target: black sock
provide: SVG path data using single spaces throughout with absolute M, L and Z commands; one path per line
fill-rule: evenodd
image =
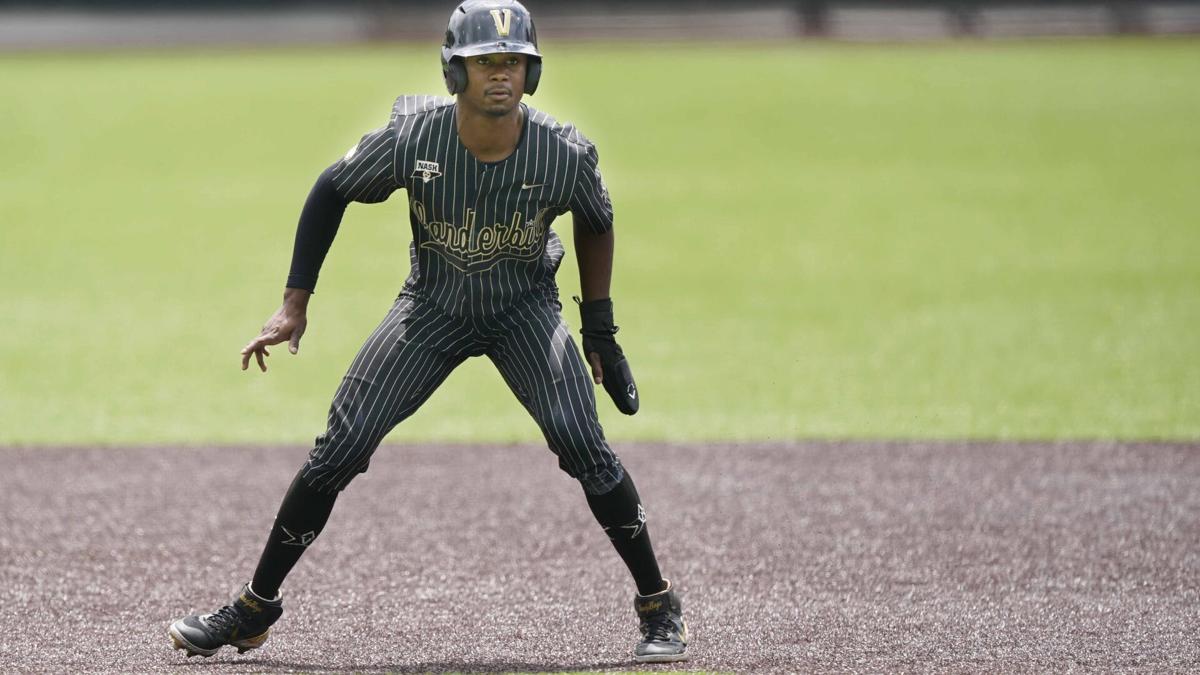
M 283 500 L 251 583 L 251 588 L 255 594 L 266 599 L 274 599 L 278 594 L 279 587 L 292 568 L 325 525 L 332 510 L 338 493 L 326 494 L 313 489 L 302 479 L 303 469 L 294 479 Z
M 645 523 L 646 516 L 633 482 L 627 470 L 623 479 L 611 492 L 600 495 L 587 494 L 587 501 L 596 519 L 604 529 L 635 580 L 640 595 L 649 595 L 663 590 L 664 584 Z

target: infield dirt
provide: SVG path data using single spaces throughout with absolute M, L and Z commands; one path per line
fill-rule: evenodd
M 1200 667 L 1200 444 L 1107 443 L 804 442 L 772 445 L 621 445 L 618 450 L 638 481 L 664 571 L 680 586 L 693 636 L 689 669 L 743 671 L 1038 670 L 1095 669 L 1180 670 Z M 386 446 L 340 499 L 327 528 L 284 586 L 286 612 L 263 649 L 240 656 L 228 649 L 208 661 L 173 651 L 164 631 L 173 618 L 222 605 L 251 573 L 281 496 L 305 455 L 304 448 L 1 448 L 0 501 L 0 671 L 430 671 L 547 671 L 639 669 L 629 656 L 636 637 L 631 584 L 575 485 L 542 446 Z

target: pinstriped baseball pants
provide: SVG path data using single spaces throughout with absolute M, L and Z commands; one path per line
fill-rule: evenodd
M 544 296 L 531 298 L 504 313 L 488 317 L 451 317 L 429 302 L 403 293 L 357 354 L 339 386 L 331 406 L 325 433 L 318 437 L 304 468 L 303 478 L 315 489 L 328 493 L 343 490 L 356 475 L 366 471 L 372 455 L 386 434 L 420 407 L 457 366 L 470 357 L 486 355 L 539 426 L 564 472 L 580 481 L 587 494 L 604 494 L 617 485 L 624 476 L 623 468 L 605 440 L 598 418 L 592 380 L 563 320 L 559 303 Z

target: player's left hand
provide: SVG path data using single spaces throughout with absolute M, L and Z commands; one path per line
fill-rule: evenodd
M 595 384 L 602 384 L 618 409 L 624 414 L 633 415 L 639 410 L 640 398 L 629 364 L 614 336 L 619 329 L 614 323 L 611 298 L 583 302 L 576 298 L 581 313 L 583 344 L 583 350 L 591 367 Z

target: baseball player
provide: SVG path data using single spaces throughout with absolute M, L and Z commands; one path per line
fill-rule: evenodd
M 253 577 L 224 608 L 174 621 L 167 630 L 176 649 L 209 657 L 228 644 L 242 652 L 262 646 L 282 612 L 281 583 L 322 530 L 340 493 L 367 465 L 384 436 L 421 406 L 457 365 L 469 357 L 486 355 L 540 428 L 562 469 L 582 485 L 589 507 L 633 577 L 642 639 L 634 651 L 638 662 L 685 661 L 688 636 L 676 590 L 661 576 L 646 525 L 646 514 L 631 477 L 607 443 L 598 420 L 593 383 L 602 384 L 621 412 L 635 414 L 640 403 L 632 374 L 617 341 L 609 290 L 614 246 L 612 208 L 593 144 L 575 129 L 521 103 L 522 95 L 535 93 L 543 67 L 531 14 L 516 0 L 468 0 L 453 10 L 440 56 L 447 89 L 456 97 L 402 96 L 396 100 L 387 124 L 369 133 L 318 177 L 301 212 L 283 304 L 241 353 L 243 370 L 253 358 L 265 373 L 269 346 L 286 342 L 294 355 L 306 328 L 306 309 L 323 261 L 349 202 L 378 203 L 402 188 L 409 196 L 411 271 L 395 303 L 355 357 L 334 396 L 326 427 L 285 495 Z M 567 210 L 572 214 L 582 294 L 580 307 L 585 364 L 563 320 L 554 277 L 565 250 L 550 225 Z

